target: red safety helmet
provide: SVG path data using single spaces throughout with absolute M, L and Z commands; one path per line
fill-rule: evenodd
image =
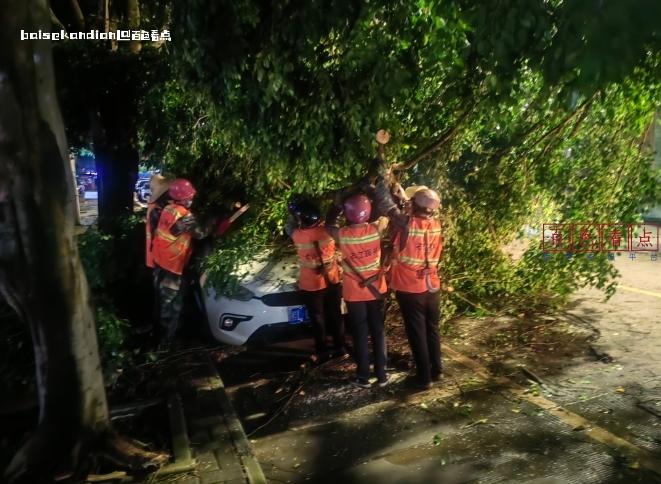
M 371 215 L 372 205 L 370 200 L 367 196 L 360 194 L 354 195 L 346 199 L 343 204 L 344 211 L 347 221 L 352 224 L 358 224 L 368 222 Z
M 169 195 L 173 200 L 178 201 L 182 201 L 191 200 L 195 197 L 196 191 L 191 182 L 183 178 L 179 178 L 172 181 L 168 191 Z

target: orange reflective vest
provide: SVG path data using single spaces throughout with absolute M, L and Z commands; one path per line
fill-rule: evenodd
M 145 223 L 146 235 L 146 266 L 150 268 L 155 268 L 153 253 L 152 234 L 150 223 L 151 214 L 152 210 L 156 207 L 156 203 L 149 203 L 148 205 Z
M 442 245 L 441 224 L 439 220 L 412 216 L 409 221 L 407 229 L 408 234 L 405 245 L 401 247 L 402 232 L 397 233 L 393 242 L 393 255 L 390 284 L 394 290 L 411 293 L 423 293 L 430 290 L 434 291 L 440 289 L 440 281 L 437 270 L 437 265 L 442 252 Z
M 299 259 L 300 266 L 299 281 L 299 288 L 308 291 L 317 291 L 327 287 L 324 275 L 324 269 L 331 284 L 340 283 L 340 275 L 335 253 L 335 243 L 333 239 L 327 232 L 323 225 L 310 228 L 300 228 L 295 230 L 292 235 L 292 239 L 295 245 Z M 315 246 L 315 241 L 319 246 L 319 251 Z M 321 261 L 318 253 L 321 252 Z
M 339 240 L 342 257 L 343 279 L 343 296 L 346 301 L 353 302 L 376 300 L 376 295 L 362 282 L 366 280 L 380 293 L 384 294 L 387 290 L 385 275 L 381 269 L 380 261 L 381 257 L 381 238 L 376 224 L 364 223 L 343 227 L 339 231 Z
M 192 234 L 185 232 L 176 236 L 170 232 L 177 220 L 191 213 L 188 209 L 178 204 L 171 203 L 163 209 L 160 217 L 153 243 L 153 257 L 156 265 L 166 270 L 175 274 L 181 275 L 192 254 Z

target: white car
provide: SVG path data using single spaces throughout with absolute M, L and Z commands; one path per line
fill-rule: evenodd
M 200 282 L 203 299 L 198 302 L 206 316 L 211 334 L 218 341 L 232 345 L 261 345 L 311 336 L 308 314 L 297 286 L 298 265 L 296 256 L 289 255 L 282 258 L 268 260 L 265 256 L 241 268 L 242 273 L 247 274 L 243 279 L 238 293 L 231 298 L 216 293 L 203 273 Z

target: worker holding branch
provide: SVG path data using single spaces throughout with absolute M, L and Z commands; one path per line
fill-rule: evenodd
M 406 332 L 416 365 L 416 377 L 409 380 L 410 385 L 417 389 L 429 389 L 433 382 L 440 380 L 442 370 L 439 332 L 440 312 L 440 302 L 439 293 L 441 286 L 437 267 L 442 251 L 441 223 L 436 214 L 440 206 L 440 198 L 437 192 L 424 186 L 412 193 L 410 213 L 398 207 L 392 196 L 393 188 L 389 182 L 391 175 L 383 164 L 381 164 L 375 190 L 376 203 L 380 211 L 388 217 L 395 230 L 392 245 L 392 266 L 390 274 L 390 287 L 394 290 L 404 321 Z
M 196 191 L 191 182 L 185 179 L 179 178 L 170 183 L 168 191 L 168 204 L 162 209 L 154 235 L 152 252 L 155 268 L 160 312 L 159 319 L 160 325 L 158 338 L 161 345 L 169 345 L 179 329 L 185 290 L 189 282 L 185 277 L 193 251 L 192 239 L 202 239 L 212 234 L 215 230 L 217 234 L 224 233 L 232 222 L 247 209 L 249 205 L 244 205 L 231 217 L 225 220 L 217 228 L 214 223 L 204 226 L 199 224 L 191 210 Z

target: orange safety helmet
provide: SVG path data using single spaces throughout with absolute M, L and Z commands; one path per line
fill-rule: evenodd
M 438 209 L 440 205 L 440 197 L 437 192 L 428 188 L 424 188 L 416 191 L 413 197 L 414 204 L 418 207 L 422 209 L 426 209 L 428 211 L 432 211 Z
M 178 201 L 183 201 L 192 200 L 196 194 L 196 190 L 190 181 L 182 178 L 179 178 L 172 181 L 168 191 L 169 195 L 173 200 Z

